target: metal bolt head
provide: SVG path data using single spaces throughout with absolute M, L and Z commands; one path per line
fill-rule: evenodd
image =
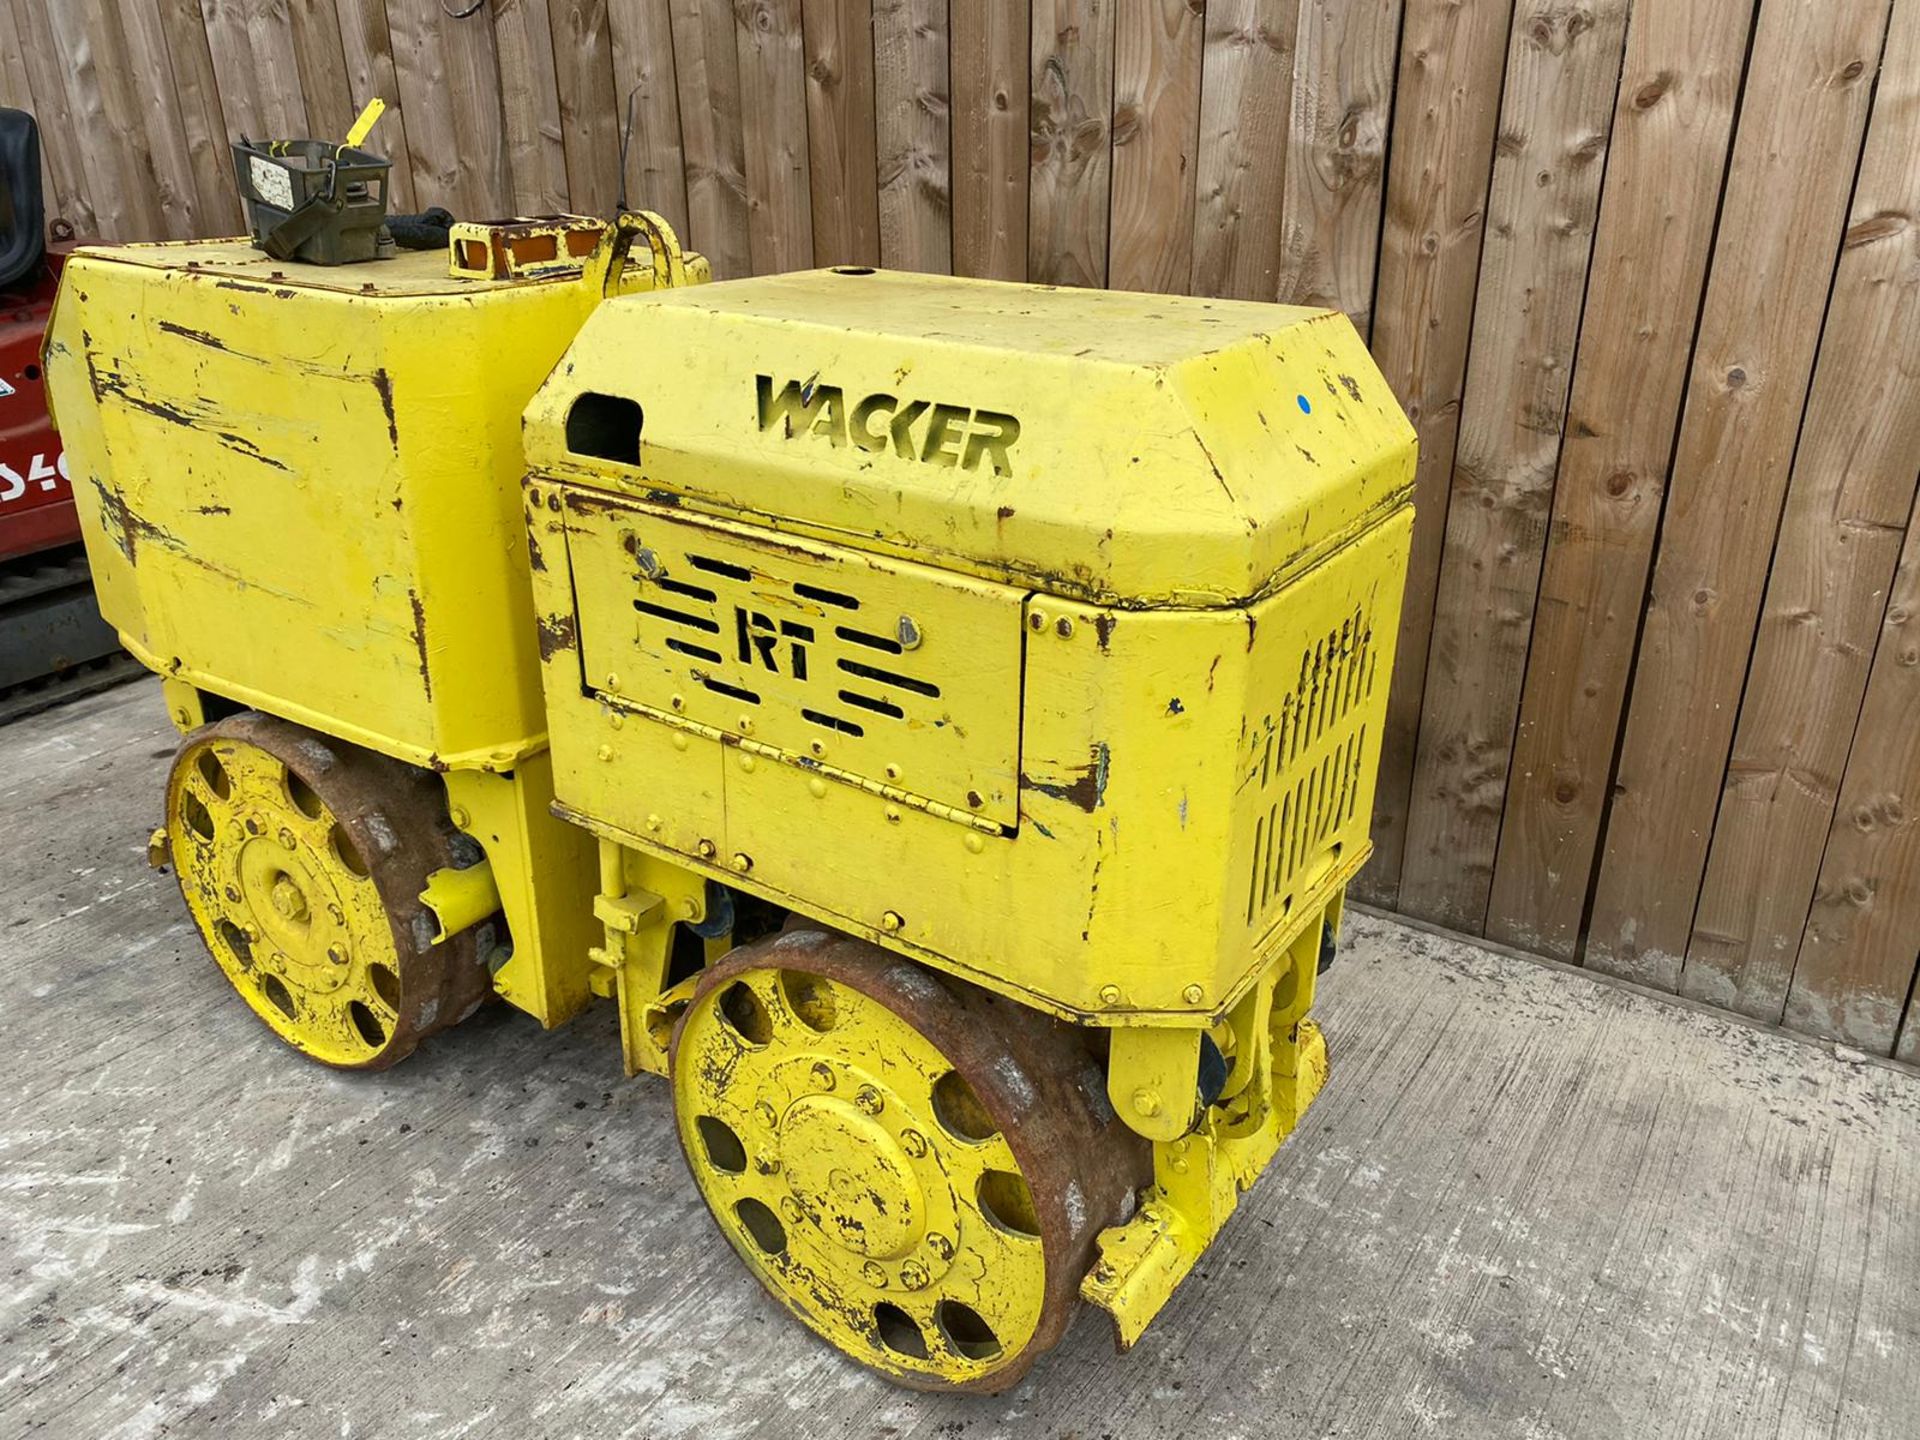
M 618 673 L 613 672 L 609 672 L 606 678 L 606 684 L 605 688 L 611 691 L 617 691 L 620 685 Z
M 256 816 L 247 816 L 244 822 L 244 828 L 248 834 L 258 836 L 262 834 L 265 828 L 263 822 Z
M 753 1112 L 756 1121 L 764 1127 L 770 1129 L 776 1128 L 777 1122 L 777 1114 L 771 1103 L 765 1100 L 761 1100 L 754 1105 Z
M 743 874 L 749 872 L 753 867 L 753 862 L 750 856 L 743 853 L 737 853 L 732 856 L 730 863 L 732 870 Z
M 290 828 L 284 826 L 279 830 L 277 838 L 282 847 L 290 851 L 297 849 L 297 840 Z
M 670 705 L 673 710 L 677 711 L 681 711 L 685 709 L 686 702 L 684 696 L 677 694 L 670 697 Z
M 744 734 L 751 733 L 754 729 L 754 723 L 752 717 L 743 715 L 738 718 L 737 724 L 740 731 Z
M 924 1158 L 928 1152 L 928 1141 L 918 1130 L 907 1129 L 901 1133 L 900 1140 L 902 1147 L 910 1158 L 917 1159 Z
M 954 1252 L 952 1241 L 942 1233 L 929 1234 L 926 1240 L 928 1250 L 938 1259 L 943 1262 L 951 1259 Z
M 717 854 L 717 845 L 710 839 L 703 838 L 698 841 L 697 852 L 703 859 L 711 859 Z
M 1042 611 L 1034 610 L 1029 613 L 1028 620 L 1029 627 L 1036 632 L 1044 630 L 1048 623 L 1047 617 Z
M 756 1171 L 762 1175 L 770 1176 L 778 1173 L 781 1168 L 781 1163 L 778 1158 L 768 1155 L 761 1155 L 756 1158 L 754 1163 Z
M 884 1108 L 884 1098 L 878 1088 L 870 1084 L 861 1086 L 855 1097 L 855 1103 L 858 1109 L 870 1116 L 878 1116 Z
M 611 762 L 615 753 L 612 746 L 607 744 L 601 744 L 596 751 L 598 761 L 604 763 Z
M 811 1080 L 817 1088 L 824 1091 L 834 1089 L 837 1082 L 835 1074 L 831 1066 L 823 1061 L 813 1063 L 810 1072 Z
M 780 1207 L 783 1214 L 790 1223 L 799 1224 L 804 1218 L 804 1210 L 797 1199 L 790 1195 L 782 1198 Z
M 880 925 L 883 930 L 890 933 L 897 932 L 904 927 L 904 918 L 897 912 L 888 909 L 881 917 Z
M 1189 984 L 1183 992 L 1183 998 L 1188 1005 L 1200 1005 L 1204 998 L 1204 989 L 1198 984 Z
M 338 944 L 328 946 L 327 957 L 333 964 L 344 966 L 349 962 L 349 956 L 344 947 Z
M 230 884 L 224 887 L 223 896 L 231 903 L 239 903 L 242 897 L 240 891 L 237 886 Z
M 1109 1006 L 1119 1005 L 1123 997 L 1120 988 L 1112 983 L 1102 987 L 1099 993 L 1099 997 L 1102 1003 Z
M 885 819 L 891 823 L 899 823 L 902 818 L 902 812 L 897 806 L 889 805 L 885 809 Z
M 1061 638 L 1070 638 L 1074 632 L 1074 623 L 1070 617 L 1062 616 L 1055 623 L 1056 634 Z
M 636 561 L 640 573 L 650 579 L 656 578 L 664 571 L 657 553 L 647 547 L 642 546 L 636 553 Z
M 662 817 L 657 814 L 649 814 L 645 820 L 645 828 L 651 833 L 658 833 L 664 824 Z
M 886 1288 L 887 1282 L 887 1275 L 880 1265 L 872 1261 L 867 1261 L 862 1268 L 862 1276 L 873 1288 L 882 1289 Z
M 917 1261 L 909 1260 L 901 1266 L 899 1274 L 901 1285 L 910 1292 L 922 1289 L 928 1284 L 930 1277 L 926 1267 Z
M 464 807 L 456 805 L 451 808 L 449 817 L 456 828 L 464 830 L 468 828 L 471 823 L 471 818 L 469 813 Z
M 912 616 L 902 614 L 897 621 L 895 633 L 898 641 L 904 650 L 912 650 L 918 647 L 922 641 L 921 631 Z
M 1146 1088 L 1136 1089 L 1132 1098 L 1135 1112 L 1142 1117 L 1149 1118 L 1159 1115 L 1161 1109 L 1161 1101 L 1157 1093 Z

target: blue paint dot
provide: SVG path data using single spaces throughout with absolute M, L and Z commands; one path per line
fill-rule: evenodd
M 1303 414 L 1312 414 L 1312 408 L 1308 398 L 1303 394 L 1296 396 L 1298 405 Z

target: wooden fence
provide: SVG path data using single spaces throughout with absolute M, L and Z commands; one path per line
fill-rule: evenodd
M 46 130 L 51 209 L 85 235 L 188 236 L 237 228 L 227 137 L 342 133 L 367 97 L 384 96 L 399 207 L 445 204 L 465 217 L 611 207 L 620 189 L 619 135 L 632 114 L 627 187 L 711 257 L 719 277 L 840 262 L 1337 305 L 1353 316 L 1420 431 L 1419 523 L 1366 893 L 1406 912 L 1880 1052 L 1920 1059 L 1913 989 L 1920 921 L 1920 0 L 490 0 L 0 0 L 0 96 L 36 109 Z

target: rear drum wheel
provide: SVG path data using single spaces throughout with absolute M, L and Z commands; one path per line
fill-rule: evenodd
M 477 846 L 452 827 L 440 782 L 424 772 L 268 716 L 246 713 L 200 729 L 183 742 L 167 782 L 165 819 L 170 853 L 187 906 L 218 966 L 253 1011 L 283 1040 L 313 1059 L 342 1069 L 382 1069 L 405 1057 L 422 1038 L 467 1017 L 491 989 L 480 926 L 432 944 L 438 925 L 418 897 L 432 871 L 478 860 Z
M 677 1125 L 690 1168 L 719 1227 L 762 1283 L 808 1327 L 851 1356 L 914 1388 L 999 1391 L 1016 1382 L 1066 1331 L 1099 1229 L 1120 1219 L 1146 1164 L 1145 1146 L 1113 1118 L 1099 1073 L 1073 1033 L 1017 1005 L 944 980 L 871 944 L 802 926 L 736 951 L 704 977 L 675 1034 L 671 1069 Z

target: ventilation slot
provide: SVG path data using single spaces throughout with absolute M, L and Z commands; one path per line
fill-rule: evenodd
M 1325 755 L 1318 765 L 1300 775 L 1292 787 L 1271 803 L 1256 820 L 1246 919 L 1251 925 L 1278 902 L 1282 917 L 1291 911 L 1296 881 L 1307 875 L 1313 862 L 1323 857 L 1338 831 L 1355 818 L 1366 748 L 1366 727 L 1362 725 Z
M 719 624 L 714 620 L 636 598 L 632 603 L 637 611 L 669 622 L 686 626 L 704 633 L 718 634 L 720 630 Z
M 896 640 L 847 627 L 836 627 L 835 632 L 836 636 L 846 641 L 892 655 L 899 655 L 903 653 L 903 646 Z
M 717 680 L 709 676 L 697 676 L 702 684 L 709 690 L 746 703 L 758 705 L 761 697 L 754 691 Z
M 855 611 L 861 607 L 858 599 L 848 594 L 816 586 L 803 582 L 796 582 L 793 586 L 794 593 L 802 597 L 827 605 Z
M 879 714 L 903 720 L 905 713 L 900 707 L 885 700 L 872 697 L 853 691 L 841 690 L 838 697 L 845 703 Z
M 665 646 L 674 652 L 715 664 L 723 663 L 723 656 L 717 651 L 672 637 L 665 639 Z
M 803 708 L 801 713 L 804 718 L 815 724 L 837 732 L 857 737 L 865 735 L 864 728 L 856 722 L 809 708 Z
M 744 567 L 703 555 L 689 554 L 686 558 L 693 567 L 704 572 L 733 580 L 745 582 L 752 579 L 752 572 Z
M 937 685 L 889 670 L 865 664 L 861 662 L 842 659 L 837 662 L 840 669 L 850 674 L 884 684 L 899 687 L 930 698 L 938 698 L 941 692 Z
M 663 590 L 692 599 L 708 603 L 714 602 L 717 597 L 713 590 L 698 586 L 688 584 L 665 577 L 658 577 L 652 582 Z

